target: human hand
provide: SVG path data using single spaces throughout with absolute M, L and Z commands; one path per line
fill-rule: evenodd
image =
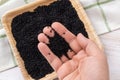
M 38 49 L 47 60 L 52 67 L 56 72 L 60 80 L 109 80 L 108 66 L 106 57 L 104 53 L 98 48 L 94 42 L 89 39 L 85 38 L 82 34 L 79 34 L 76 36 L 69 31 L 61 24 L 57 22 L 54 22 L 51 26 L 52 28 L 46 29 L 48 28 L 44 28 L 43 31 L 45 33 L 40 33 L 38 36 L 38 40 L 41 42 L 38 45 Z M 54 37 L 54 32 L 53 30 L 51 34 L 51 32 L 49 31 L 53 29 L 60 35 L 60 36 L 64 38 L 67 43 L 68 43 L 72 50 L 69 50 L 68 53 L 67 53 L 70 59 L 70 61 L 67 57 L 63 56 L 62 55 L 61 59 L 54 55 L 54 54 L 46 44 L 49 43 L 49 40 L 45 34 L 46 34 L 51 37 Z

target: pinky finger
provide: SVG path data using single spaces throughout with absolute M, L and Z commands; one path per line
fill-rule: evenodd
M 54 70 L 57 71 L 62 64 L 62 61 L 55 55 L 54 54 L 49 48 L 47 45 L 41 42 L 41 43 L 38 44 L 38 48 L 39 50 L 49 63 Z

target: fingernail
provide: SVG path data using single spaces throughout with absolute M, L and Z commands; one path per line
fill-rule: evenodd
M 78 36 L 79 38 L 83 37 L 81 38 L 87 38 L 85 37 L 84 36 L 82 33 L 79 33 Z

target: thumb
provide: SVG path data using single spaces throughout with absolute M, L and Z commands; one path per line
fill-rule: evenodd
M 100 55 L 102 51 L 101 51 L 95 43 L 89 39 L 85 37 L 80 33 L 77 35 L 77 40 L 80 46 L 84 49 L 88 56 L 93 56 Z

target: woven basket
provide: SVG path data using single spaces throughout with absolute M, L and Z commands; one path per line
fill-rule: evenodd
M 28 11 L 32 11 L 39 6 L 46 5 L 48 5 L 53 2 L 57 0 L 37 0 L 35 1 L 34 2 L 21 7 L 10 11 L 5 14 L 2 18 L 2 22 L 4 27 L 6 31 L 7 36 L 13 51 L 15 57 L 18 63 L 18 65 L 20 68 L 23 75 L 25 79 L 26 80 L 34 80 L 34 79 L 30 77 L 30 76 L 27 72 L 24 66 L 24 63 L 21 57 L 20 56 L 20 55 L 16 47 L 16 42 L 12 34 L 11 29 L 11 25 L 12 19 L 16 16 L 20 14 Z M 79 17 L 83 22 L 85 26 L 85 28 L 88 34 L 89 38 L 95 42 L 99 47 L 101 49 L 103 49 L 98 37 L 95 32 L 92 26 L 91 25 L 90 21 L 89 21 L 87 16 L 83 8 L 78 0 L 70 0 L 73 6 L 77 12 L 77 13 Z M 52 80 L 56 78 L 57 76 L 55 72 L 54 72 L 50 74 L 48 74 L 44 77 L 39 80 Z

